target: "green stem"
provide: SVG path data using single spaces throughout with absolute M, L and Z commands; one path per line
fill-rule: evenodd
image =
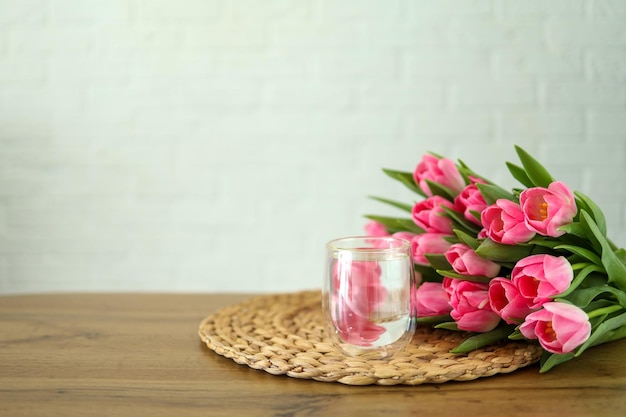
M 572 270 L 576 271 L 584 268 L 590 265 L 591 265 L 591 263 L 585 262 L 581 262 L 579 263 L 571 264 Z
M 623 308 L 619 305 L 613 305 L 607 307 L 601 308 L 588 313 L 587 314 L 590 319 L 596 317 L 604 315 L 607 315 L 620 310 Z

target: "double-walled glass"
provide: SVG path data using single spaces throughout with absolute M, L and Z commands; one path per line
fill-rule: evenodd
M 326 267 L 324 285 L 323 304 L 325 327 L 331 341 L 348 355 L 376 358 L 390 357 L 402 349 L 412 338 L 414 330 L 411 314 L 411 289 L 414 284 L 413 266 L 410 254 L 410 244 L 407 240 L 391 237 L 349 237 L 330 241 L 326 246 Z

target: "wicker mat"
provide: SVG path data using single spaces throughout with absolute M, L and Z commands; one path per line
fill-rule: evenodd
M 468 335 L 462 333 L 419 326 L 411 344 L 391 359 L 385 360 L 368 360 L 346 356 L 331 345 L 325 337 L 322 320 L 320 291 L 307 291 L 295 293 L 261 296 L 220 310 L 206 318 L 200 323 L 199 336 L 210 349 L 238 363 L 276 375 L 286 374 L 291 377 L 355 385 L 377 384 L 382 385 L 438 383 L 449 381 L 464 381 L 510 372 L 538 361 L 542 350 L 536 345 L 520 341 L 503 343 L 476 350 L 467 355 L 456 355 L 448 352 Z

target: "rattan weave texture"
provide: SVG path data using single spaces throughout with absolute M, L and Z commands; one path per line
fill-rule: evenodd
M 512 341 L 478 349 L 467 355 L 452 354 L 448 351 L 462 341 L 467 335 L 463 333 L 419 326 L 411 344 L 391 359 L 377 360 L 349 357 L 338 350 L 327 340 L 323 328 L 320 291 L 305 291 L 301 292 L 259 296 L 222 309 L 207 317 L 201 322 L 198 333 L 210 349 L 238 363 L 273 374 L 327 382 L 337 382 L 350 385 L 394 385 L 398 384 L 411 385 L 452 381 L 467 381 L 513 371 L 538 361 L 542 350 L 536 345 L 521 341 Z

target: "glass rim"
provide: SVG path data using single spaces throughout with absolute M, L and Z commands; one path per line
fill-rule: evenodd
M 392 252 L 405 250 L 410 248 L 411 242 L 403 238 L 391 236 L 350 236 L 333 239 L 326 243 L 326 248 L 331 250 L 349 252 L 362 252 L 366 253 L 377 252 Z M 399 242 L 400 244 L 396 246 L 386 247 L 382 248 L 378 247 L 348 247 L 337 245 L 337 243 L 346 241 L 356 241 L 358 240 L 366 240 L 389 241 Z

